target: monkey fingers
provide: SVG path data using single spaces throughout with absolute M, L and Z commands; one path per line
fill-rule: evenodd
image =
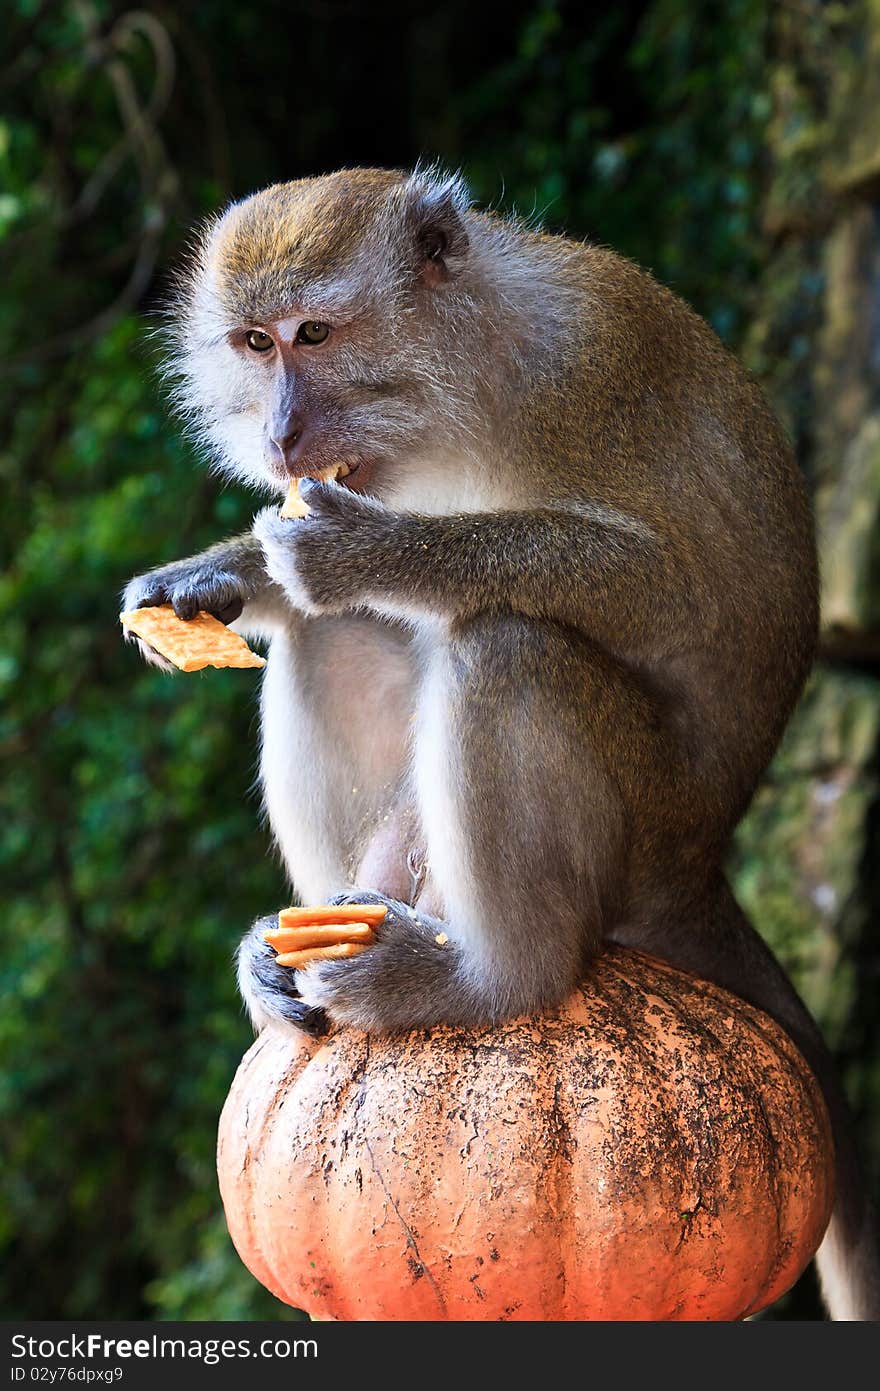
M 376 940 L 372 925 L 365 922 L 337 922 L 318 925 L 306 925 L 268 930 L 262 936 L 278 953 L 288 953 L 314 947 L 322 947 L 339 943 L 355 943 L 369 945 Z
M 281 953 L 276 958 L 276 965 L 297 969 L 304 969 L 316 961 L 341 959 L 358 955 L 367 949 L 368 944 L 347 941 L 324 946 L 315 946 L 305 949 Z

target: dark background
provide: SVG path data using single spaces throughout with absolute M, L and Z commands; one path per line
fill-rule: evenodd
M 516 0 L 502 8 L 453 0 L 431 7 L 330 0 L 167 4 L 0 3 L 0 324 L 3 344 L 0 531 L 5 569 L 0 584 L 0 743 L 5 759 L 0 806 L 0 870 L 5 878 L 0 1025 L 0 1304 L 6 1318 L 274 1318 L 286 1312 L 242 1268 L 226 1236 L 213 1170 L 218 1110 L 249 1033 L 234 990 L 230 954 L 248 922 L 287 897 L 252 790 L 256 744 L 254 675 L 222 671 L 172 679 L 144 668 L 118 638 L 118 592 L 129 576 L 247 525 L 255 500 L 210 479 L 170 418 L 156 376 L 149 329 L 195 220 L 263 184 L 352 164 L 410 165 L 420 157 L 463 169 L 480 201 L 540 217 L 548 228 L 606 242 L 641 261 L 698 307 L 761 377 L 795 439 L 819 515 L 826 601 L 822 663 L 731 856 L 738 893 L 818 1014 L 846 1073 L 872 1175 L 880 1159 L 877 749 L 880 741 L 880 403 L 879 399 L 880 34 L 868 3 L 673 0 L 605 5 Z M 810 1275 L 775 1316 L 819 1316 Z

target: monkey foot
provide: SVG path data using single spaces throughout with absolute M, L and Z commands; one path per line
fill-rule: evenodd
M 388 908 L 380 904 L 345 903 L 347 904 L 289 908 L 279 912 L 279 928 L 263 932 L 264 940 L 277 952 L 276 965 L 301 970 L 316 961 L 342 959 L 358 955 L 376 941 L 375 928 L 385 917 Z

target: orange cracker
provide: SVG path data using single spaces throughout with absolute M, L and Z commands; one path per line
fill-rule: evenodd
M 210 666 L 217 668 L 230 667 L 241 668 L 265 666 L 265 660 L 253 652 L 241 636 L 233 632 L 218 619 L 205 612 L 199 612 L 192 620 L 180 620 L 169 603 L 158 607 L 144 607 L 121 614 L 120 619 L 124 629 L 135 634 L 182 671 L 195 671 Z
M 291 484 L 286 498 L 278 514 L 283 518 L 292 518 L 301 519 L 309 516 L 309 510 L 305 502 L 299 494 L 298 485 L 299 480 L 295 480 Z
M 281 954 L 276 957 L 276 964 L 295 969 L 300 969 L 317 960 L 329 960 L 349 958 L 357 955 L 367 949 L 366 945 L 350 942 L 345 942 L 332 945 L 317 947 Z
M 317 926 L 305 925 L 301 927 L 265 931 L 263 937 L 277 952 L 286 953 L 312 947 L 338 943 L 342 941 L 369 944 L 375 941 L 375 934 L 372 927 L 366 923 L 336 923 Z
M 285 908 L 279 912 L 279 928 L 284 929 L 325 924 L 355 923 L 372 925 L 381 923 L 388 911 L 385 904 L 364 904 L 352 903 L 341 905 L 327 905 Z
M 309 515 L 309 508 L 299 493 L 299 483 L 303 480 L 295 479 L 290 484 L 288 493 L 279 513 L 282 518 L 295 519 L 303 519 Z M 321 472 L 317 477 L 322 481 L 333 481 L 337 476 L 343 465 L 336 465 Z

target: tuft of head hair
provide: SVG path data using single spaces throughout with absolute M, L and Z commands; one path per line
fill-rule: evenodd
M 436 284 L 460 271 L 469 240 L 461 217 L 471 202 L 461 178 L 434 170 L 403 171 L 360 168 L 273 185 L 231 206 L 205 230 L 197 270 L 210 281 L 232 319 L 259 322 L 310 300 L 357 312 L 366 296 L 386 298 L 429 267 L 428 278 Z

